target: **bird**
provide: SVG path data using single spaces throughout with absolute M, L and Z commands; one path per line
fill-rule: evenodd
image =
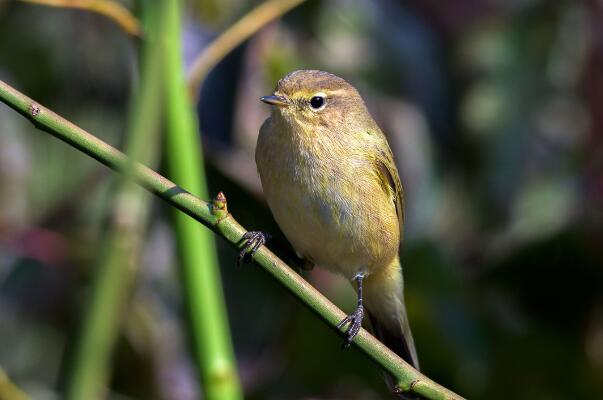
M 404 226 L 404 190 L 387 139 L 370 114 L 359 92 L 347 81 L 333 74 L 318 70 L 296 70 L 279 80 L 273 93 L 260 99 L 271 106 L 271 113 L 260 128 L 255 155 L 256 164 L 266 200 L 276 222 L 298 255 L 308 265 L 315 265 L 345 277 L 357 291 L 357 307 L 336 328 L 345 330 L 344 347 L 349 347 L 361 327 L 366 313 L 370 322 L 367 326 L 377 338 L 415 368 L 420 367 L 406 311 L 403 290 L 404 283 L 399 252 Z M 255 251 L 269 239 L 261 231 L 245 233 L 247 256 Z

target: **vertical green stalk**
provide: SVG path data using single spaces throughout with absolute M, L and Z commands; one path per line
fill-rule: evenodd
M 141 50 L 141 78 L 139 87 L 134 96 L 129 116 L 126 148 L 130 159 L 126 171 L 117 188 L 111 223 L 111 229 L 102 247 L 102 255 L 92 288 L 90 301 L 86 309 L 83 323 L 74 353 L 67 388 L 66 398 L 74 400 L 102 398 L 110 375 L 111 355 L 121 327 L 121 323 L 127 309 L 129 297 L 135 281 L 151 197 L 133 182 L 133 161 L 156 164 L 159 138 L 162 64 L 160 42 L 156 39 L 160 29 L 159 15 L 152 2 L 143 2 L 143 18 L 147 34 Z
M 177 212 L 174 216 L 182 267 L 183 284 L 185 288 L 196 356 L 205 398 L 212 400 L 217 399 L 241 399 L 242 395 L 233 352 L 213 235 L 183 213 Z M 165 17 L 167 35 L 164 39 L 165 53 L 167 111 L 166 156 L 170 177 L 193 194 L 203 198 L 208 198 L 204 175 L 201 146 L 197 120 L 187 91 L 182 60 L 180 14 L 180 0 L 164 0 L 170 5 Z

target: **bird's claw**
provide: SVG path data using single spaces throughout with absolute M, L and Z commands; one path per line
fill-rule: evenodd
M 240 241 L 244 243 L 238 257 L 237 266 L 240 266 L 241 263 L 245 263 L 250 262 L 252 257 L 259 248 L 271 239 L 271 235 L 265 232 L 259 231 L 249 231 L 244 234 Z
M 359 331 L 362 326 L 362 322 L 364 315 L 364 307 L 360 304 L 353 313 L 349 315 L 340 322 L 337 326 L 338 330 L 348 325 L 350 325 L 346 333 L 346 340 L 345 338 L 342 348 L 347 348 L 351 345 L 352 341 Z

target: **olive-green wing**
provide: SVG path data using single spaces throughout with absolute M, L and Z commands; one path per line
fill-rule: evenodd
M 404 193 L 402 184 L 399 177 L 392 152 L 383 134 L 381 134 L 382 140 L 376 153 L 375 163 L 377 172 L 382 183 L 384 190 L 391 196 L 395 206 L 399 221 L 401 240 L 403 236 L 404 217 Z

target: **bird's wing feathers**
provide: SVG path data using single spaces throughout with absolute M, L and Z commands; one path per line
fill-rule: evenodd
M 383 140 L 375 153 L 375 159 L 374 159 L 376 170 L 382 184 L 383 189 L 390 195 L 395 206 L 399 221 L 400 231 L 402 238 L 405 215 L 404 217 L 404 193 L 403 188 L 394 160 L 392 152 L 383 134 L 380 131 L 378 136 Z

